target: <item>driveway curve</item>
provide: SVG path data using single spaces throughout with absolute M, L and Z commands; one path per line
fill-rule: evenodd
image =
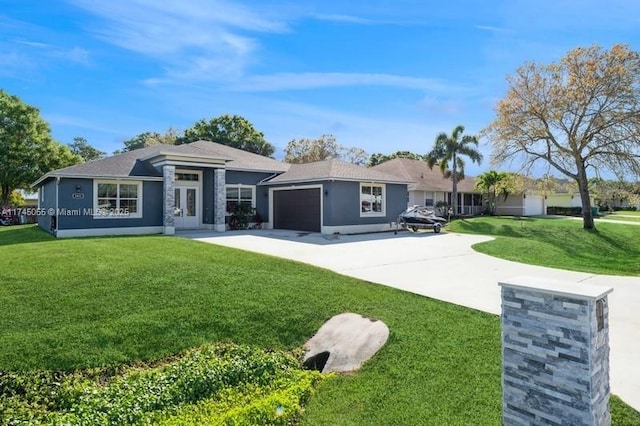
M 499 315 L 501 310 L 499 281 L 522 275 L 574 282 L 581 282 L 615 288 L 609 296 L 611 390 L 636 409 L 640 410 L 640 291 L 640 278 L 598 275 L 529 265 L 504 260 L 476 252 L 471 245 L 489 240 L 493 237 L 451 233 L 434 234 L 401 232 L 394 236 L 393 232 L 361 235 L 325 235 L 276 230 L 255 230 L 218 233 L 200 231 L 182 232 L 177 235 L 200 241 L 291 259 L 321 267 L 349 276 L 411 292 L 444 301 Z

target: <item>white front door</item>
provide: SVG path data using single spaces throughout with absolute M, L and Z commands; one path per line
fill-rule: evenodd
M 185 186 L 175 186 L 175 228 L 198 228 L 200 224 L 199 205 L 199 190 L 197 186 Z

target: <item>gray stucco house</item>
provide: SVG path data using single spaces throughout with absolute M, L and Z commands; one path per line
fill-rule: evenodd
M 249 204 L 262 219 L 263 227 L 327 233 L 351 233 L 387 230 L 407 204 L 407 182 L 393 175 L 335 160 L 297 165 L 290 165 L 262 156 L 208 141 L 200 141 L 183 145 L 157 145 L 61 169 L 45 174 L 32 185 L 38 190 L 38 226 L 59 237 L 163 233 L 174 234 L 176 229 L 208 229 L 222 232 L 226 230 L 230 212 L 235 204 Z

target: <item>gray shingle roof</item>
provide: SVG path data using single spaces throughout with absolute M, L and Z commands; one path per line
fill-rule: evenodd
M 410 183 L 407 180 L 381 171 L 359 166 L 336 159 L 331 159 L 317 162 L 301 164 L 292 164 L 288 171 L 270 180 L 266 184 L 292 183 L 325 180 L 338 180 L 359 181 L 389 183 Z
M 435 191 L 450 192 L 452 188 L 451 180 L 444 178 L 439 168 L 435 167 L 431 170 L 424 161 L 402 158 L 396 158 L 374 166 L 372 169 L 391 174 L 410 182 L 408 190 L 427 191 Z M 475 178 L 467 176 L 462 181 L 458 182 L 458 192 L 474 192 Z
M 234 170 L 246 170 L 272 172 L 283 172 L 289 169 L 289 164 L 278 161 L 267 157 L 220 144 L 202 140 L 194 142 L 188 145 L 196 147 L 205 151 L 211 155 L 226 157 L 232 160 L 227 165 L 227 169 Z
M 115 178 L 130 177 L 160 177 L 163 175 L 147 160 L 161 154 L 178 154 L 196 157 L 213 157 L 228 161 L 227 169 L 239 170 L 262 171 L 272 173 L 287 171 L 289 165 L 276 160 L 220 144 L 206 141 L 198 141 L 190 144 L 178 145 L 170 145 L 162 144 L 131 151 L 49 172 L 37 181 L 34 185 L 49 177 L 111 177 Z
M 108 177 L 117 177 L 138 176 L 161 177 L 161 173 L 148 162 L 139 160 L 157 153 L 170 146 L 168 145 L 156 145 L 92 161 L 56 170 L 45 175 L 49 177 L 64 176 L 93 177 L 91 176 Z

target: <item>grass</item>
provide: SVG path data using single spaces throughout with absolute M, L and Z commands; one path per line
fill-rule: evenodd
M 494 217 L 479 217 L 471 219 L 457 220 L 450 224 L 449 231 L 496 236 L 495 240 L 474 245 L 475 250 L 493 256 L 518 262 L 569 270 L 602 274 L 640 276 L 640 226 L 600 222 L 596 223 L 597 231 L 587 231 L 583 229 L 581 221 L 570 219 Z
M 629 210 L 625 211 L 615 211 L 610 214 L 610 215 L 615 216 L 632 216 L 639 217 L 640 219 L 640 211 L 636 211 Z
M 391 331 L 388 343 L 357 374 L 336 376 L 325 381 L 308 405 L 301 423 L 311 425 L 337 424 L 496 425 L 501 423 L 501 386 L 500 324 L 499 317 L 378 285 L 374 285 L 299 263 L 178 238 L 158 236 L 55 240 L 32 227 L 0 228 L 0 256 L 3 260 L 0 291 L 0 370 L 64 370 L 92 366 L 117 365 L 134 361 L 158 359 L 201 344 L 225 341 L 261 347 L 288 350 L 301 346 L 325 320 L 340 312 L 355 312 L 385 321 Z M 616 425 L 638 418 L 638 413 L 614 397 L 611 408 Z
M 499 319 L 495 316 L 343 276 L 308 265 L 178 238 L 158 236 L 53 240 L 43 235 L 41 241 L 0 246 L 2 261 L 0 295 L 0 369 L 60 369 L 118 364 L 136 360 L 156 359 L 208 342 L 229 341 L 266 348 L 289 349 L 301 346 L 329 317 L 342 312 L 355 312 L 385 321 L 392 333 L 384 349 L 357 374 L 328 379 L 308 406 L 304 420 L 305 424 L 501 424 Z M 4 231 L 19 232 L 17 227 L 0 230 L 0 244 L 5 244 Z M 34 228 L 22 228 L 33 239 Z
M 616 212 L 613 212 L 602 217 L 608 220 L 617 220 L 635 222 L 640 222 L 640 212 L 634 211 L 620 211 Z

